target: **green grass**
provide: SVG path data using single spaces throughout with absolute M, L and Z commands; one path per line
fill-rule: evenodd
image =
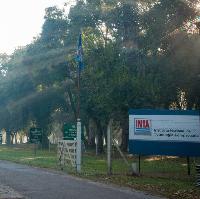
M 35 156 L 34 150 L 28 146 L 22 147 L 24 148 L 18 147 L 9 147 L 1 146 L 0 149 L 0 159 L 3 160 L 7 160 L 12 161 L 18 163 L 25 164 L 33 166 L 41 167 L 46 168 L 50 168 L 54 169 L 58 168 L 57 162 L 57 158 L 55 152 L 48 152 L 44 150 L 37 150 Z
M 195 187 L 195 175 L 194 159 L 191 159 L 191 174 L 189 177 L 187 174 L 187 169 L 186 158 L 168 157 L 141 157 L 141 176 L 138 177 L 130 175 L 129 169 L 126 165 L 121 158 L 115 156 L 112 163 L 113 167 L 112 166 L 113 175 L 109 176 L 107 174 L 106 155 L 95 156 L 94 152 L 88 152 L 84 154 L 83 159 L 82 170 L 81 174 L 77 174 L 74 170 L 69 167 L 64 169 L 64 171 L 77 176 L 107 183 L 113 183 L 121 186 L 125 186 L 137 189 L 146 191 L 164 196 L 170 198 L 192 199 L 196 199 L 200 198 L 200 188 Z M 51 152 L 44 150 L 37 150 L 36 156 L 34 153 L 33 146 L 28 145 L 7 147 L 3 144 L 0 148 L 0 160 L 7 160 L 23 164 L 25 164 L 37 167 L 47 168 L 56 170 L 60 170 L 55 150 Z M 129 163 L 136 162 L 138 161 L 137 157 L 129 157 L 128 159 Z M 200 164 L 200 158 L 195 160 Z

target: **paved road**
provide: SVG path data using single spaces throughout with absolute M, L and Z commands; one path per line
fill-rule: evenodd
M 106 185 L 99 183 L 92 182 L 88 180 L 81 179 L 73 177 L 68 175 L 37 168 L 30 167 L 5 161 L 0 161 L 0 198 L 20 198 L 43 199 L 159 199 L 158 197 L 154 197 L 141 192 L 135 191 L 128 189 L 124 188 L 120 188 L 116 186 Z M 2 191 L 10 188 L 10 196 L 1 195 Z

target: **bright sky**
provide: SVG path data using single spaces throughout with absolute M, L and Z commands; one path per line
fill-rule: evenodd
M 41 28 L 44 21 L 45 8 L 56 5 L 63 7 L 64 3 L 70 0 L 0 0 L 0 54 L 5 52 L 9 54 L 13 52 L 16 47 L 21 46 L 28 44 L 32 41 L 34 36 L 36 36 L 41 32 Z

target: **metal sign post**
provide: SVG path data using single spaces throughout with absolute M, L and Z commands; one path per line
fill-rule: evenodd
M 200 150 L 196 150 L 200 147 L 200 112 L 195 110 L 156 110 L 134 109 L 129 110 L 129 152 L 134 154 L 147 155 L 160 155 L 177 156 L 196 157 L 200 156 Z
M 190 158 L 191 157 L 187 156 L 187 172 L 189 176 L 191 173 L 191 169 Z
M 141 156 L 139 154 L 138 159 L 138 171 L 140 175 L 141 169 Z
M 35 142 L 34 145 L 34 154 L 36 157 L 36 150 L 37 152 L 36 144 Z
M 35 128 L 30 128 L 30 143 L 33 143 L 34 145 L 34 153 L 36 156 L 36 149 L 37 147 L 36 146 L 37 144 L 42 142 L 42 129 L 41 128 L 37 128 L 33 127 Z
M 196 186 L 199 187 L 200 187 L 200 164 L 198 165 L 196 165 L 196 169 L 197 181 Z

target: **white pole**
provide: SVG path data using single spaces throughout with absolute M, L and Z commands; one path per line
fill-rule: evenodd
M 98 135 L 96 135 L 95 138 L 96 150 L 96 157 L 98 154 Z
M 108 126 L 107 127 L 107 163 L 108 175 L 111 175 L 112 173 L 112 161 L 111 157 L 112 145 L 112 131 L 111 133 L 112 129 L 111 131 L 112 127 L 112 118 L 109 122 Z
M 81 171 L 81 153 L 82 155 L 81 150 L 81 121 L 78 117 L 77 122 L 77 142 L 76 157 L 76 164 L 77 168 L 76 168 L 78 173 L 82 172 Z

